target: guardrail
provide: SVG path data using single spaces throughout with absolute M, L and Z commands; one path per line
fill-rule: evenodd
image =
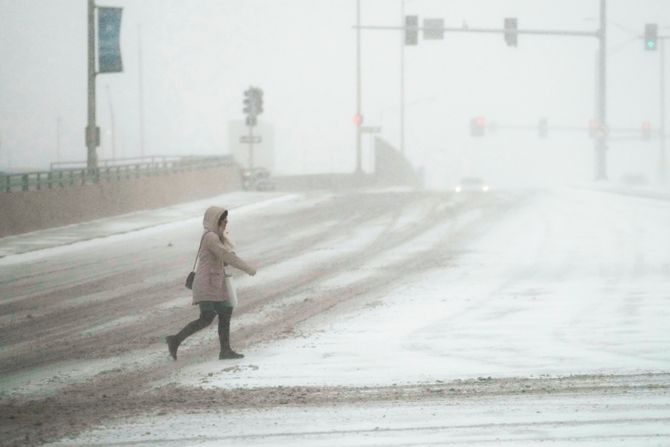
M 205 169 L 223 166 L 236 166 L 231 156 L 206 157 L 194 156 L 187 157 L 151 157 L 145 161 L 127 164 L 113 164 L 100 161 L 102 166 L 94 170 L 89 170 L 85 167 L 64 169 L 60 168 L 53 169 L 54 163 L 51 171 L 31 172 L 0 175 L 0 191 L 8 192 L 52 189 L 104 182 L 119 181 L 126 179 L 163 175 L 180 172 Z
M 153 164 L 189 158 L 190 157 L 156 155 L 152 155 L 152 156 L 105 159 L 98 160 L 98 167 L 99 169 L 115 166 L 120 166 L 147 163 Z M 50 170 L 53 171 L 58 170 L 79 169 L 83 169 L 87 167 L 86 161 L 59 161 L 59 162 L 50 162 Z

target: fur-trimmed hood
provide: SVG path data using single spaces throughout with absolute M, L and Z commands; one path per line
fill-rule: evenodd
M 203 227 L 205 232 L 211 231 L 218 235 L 221 242 L 225 245 L 228 250 L 234 250 L 234 245 L 230 239 L 227 234 L 220 234 L 218 230 L 218 224 L 220 217 L 227 211 L 224 207 L 210 206 L 205 212 L 203 219 Z
M 203 220 L 203 226 L 205 231 L 212 231 L 218 234 L 218 224 L 220 217 L 227 211 L 225 208 L 214 206 L 210 206 L 205 212 Z

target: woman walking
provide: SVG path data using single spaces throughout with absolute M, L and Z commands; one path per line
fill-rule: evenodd
M 196 320 L 190 322 L 177 334 L 166 337 L 170 355 L 176 361 L 178 347 L 187 337 L 211 324 L 217 314 L 219 318 L 218 323 L 218 331 L 220 343 L 220 350 L 219 359 L 231 359 L 244 357 L 230 348 L 230 321 L 233 310 L 233 305 L 230 301 L 224 280 L 224 266 L 229 265 L 244 271 L 252 276 L 256 274 L 256 270 L 241 259 L 233 251 L 233 245 L 224 232 L 228 222 L 228 211 L 219 207 L 211 207 L 206 210 L 203 221 L 204 231 L 198 256 L 198 264 L 193 285 L 193 304 L 199 305 L 200 311 L 200 317 Z

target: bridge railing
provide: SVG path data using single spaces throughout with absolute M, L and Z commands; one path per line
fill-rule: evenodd
M 139 160 L 132 163 L 124 163 L 120 160 L 101 160 L 97 169 L 89 170 L 85 167 L 85 163 L 77 162 L 70 162 L 52 163 L 50 171 L 30 172 L 11 174 L 0 174 L 0 191 L 8 192 L 23 191 L 35 191 L 60 188 L 104 182 L 120 181 L 126 179 L 165 175 L 180 172 L 206 169 L 224 166 L 236 166 L 231 156 L 204 156 L 170 157 L 156 156 L 139 159 L 126 159 L 125 161 Z

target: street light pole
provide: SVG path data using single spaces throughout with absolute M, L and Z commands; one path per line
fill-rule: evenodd
M 361 0 L 356 0 L 356 18 L 357 22 L 356 37 L 356 44 L 357 46 L 356 53 L 356 115 L 360 120 L 361 114 L 361 35 Z M 356 126 L 356 174 L 362 174 L 362 142 L 361 123 L 357 121 Z
M 400 32 L 400 46 L 401 50 L 400 57 L 400 139 L 399 146 L 400 152 L 403 156 L 405 152 L 405 35 Z M 404 27 L 405 19 L 405 0 L 401 0 L 401 20 L 400 25 Z
M 607 80 L 606 71 L 607 41 L 606 2 L 606 0 L 600 0 L 600 27 L 598 35 L 599 41 L 598 86 L 597 94 L 598 98 L 597 116 L 600 128 L 600 132 L 595 140 L 595 180 L 607 180 L 607 161 L 606 157 L 607 145 L 607 111 L 606 104 Z
M 145 125 L 144 102 L 144 88 L 143 65 L 143 58 L 142 35 L 141 25 L 138 25 L 138 64 L 139 98 L 139 135 L 140 157 L 144 159 L 145 153 Z
M 60 163 L 61 143 L 61 116 L 59 115 L 57 116 L 56 125 L 56 161 Z
M 659 39 L 660 63 L 660 82 L 659 91 L 660 89 L 659 100 L 660 109 L 659 140 L 660 144 L 659 149 L 659 180 L 661 184 L 665 185 L 667 180 L 666 163 L 666 154 L 665 150 L 666 138 L 665 126 L 666 120 L 665 101 L 666 97 L 665 86 L 665 55 L 666 39 Z
M 116 133 L 114 112 L 111 94 L 111 89 L 110 91 L 109 85 L 106 85 L 106 89 L 110 118 L 111 138 L 112 154 L 112 158 L 115 162 L 116 158 Z
M 96 149 L 98 142 L 98 130 L 96 124 L 96 83 L 95 60 L 95 5 L 93 0 L 88 0 L 88 6 L 87 10 L 88 20 L 88 82 L 87 111 L 88 119 L 86 133 L 87 159 L 87 167 L 89 174 L 93 174 L 97 167 L 97 156 Z

